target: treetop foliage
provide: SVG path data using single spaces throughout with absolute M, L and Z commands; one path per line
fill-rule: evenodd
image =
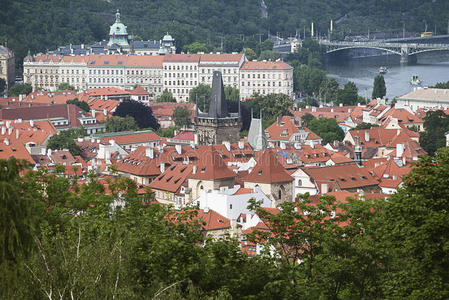
M 140 102 L 132 100 L 125 100 L 120 103 L 117 107 L 116 111 L 114 112 L 114 116 L 124 117 L 131 116 L 135 121 L 140 129 L 144 129 L 151 128 L 156 131 L 160 126 L 153 114 L 152 109 L 148 106 Z

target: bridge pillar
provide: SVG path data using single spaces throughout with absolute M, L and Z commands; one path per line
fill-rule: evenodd
M 402 45 L 401 48 L 401 54 L 400 63 L 403 64 L 407 64 L 409 60 L 409 49 L 407 45 Z

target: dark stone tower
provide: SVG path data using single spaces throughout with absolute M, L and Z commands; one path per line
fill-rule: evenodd
M 215 71 L 214 70 L 211 93 L 211 100 L 208 113 L 198 113 L 198 107 L 195 119 L 196 141 L 198 145 L 222 144 L 223 141 L 227 141 L 231 143 L 239 142 L 240 136 L 241 121 L 240 108 L 238 113 L 229 113 L 227 107 L 227 103 L 225 96 L 221 72 Z

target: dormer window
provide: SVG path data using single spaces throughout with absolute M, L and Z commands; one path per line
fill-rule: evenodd
M 262 175 L 262 171 L 260 171 L 259 170 L 258 175 Z

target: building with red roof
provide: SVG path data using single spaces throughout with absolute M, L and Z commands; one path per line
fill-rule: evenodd
M 240 95 L 242 102 L 256 94 L 262 95 L 275 94 L 284 94 L 293 97 L 293 67 L 282 61 L 245 61 L 240 68 Z
M 192 171 L 192 173 L 188 179 L 188 185 L 192 192 L 191 200 L 194 200 L 198 198 L 201 190 L 216 190 L 222 187 L 234 187 L 236 175 L 227 165 L 221 156 L 215 148 L 215 145 L 210 147 L 205 147 L 198 149 L 199 159 Z
M 361 190 L 367 193 L 376 193 L 380 191 L 379 185 L 379 180 L 371 174 L 369 169 L 360 167 L 353 163 L 354 164 L 349 164 L 321 167 L 301 167 L 292 175 L 295 179 L 295 194 L 303 194 L 307 192 L 312 195 L 319 194 L 326 194 L 333 191 L 346 190 L 350 192 L 357 192 Z
M 302 126 L 299 121 L 290 116 L 283 116 L 277 120 L 272 124 L 266 128 L 266 134 L 268 142 L 272 146 L 281 146 L 282 143 L 292 145 L 296 143 L 301 144 L 309 144 L 307 145 L 315 144 L 313 145 L 321 144 L 322 140 L 320 137 L 308 129 Z
M 251 188 L 260 187 L 263 192 L 274 202 L 273 208 L 274 207 L 281 202 L 288 201 L 293 201 L 293 183 L 294 179 L 285 169 L 279 161 L 275 152 L 271 149 L 267 149 L 260 152 L 260 155 L 256 158 L 257 163 L 250 173 L 241 179 L 243 180 L 245 188 Z

